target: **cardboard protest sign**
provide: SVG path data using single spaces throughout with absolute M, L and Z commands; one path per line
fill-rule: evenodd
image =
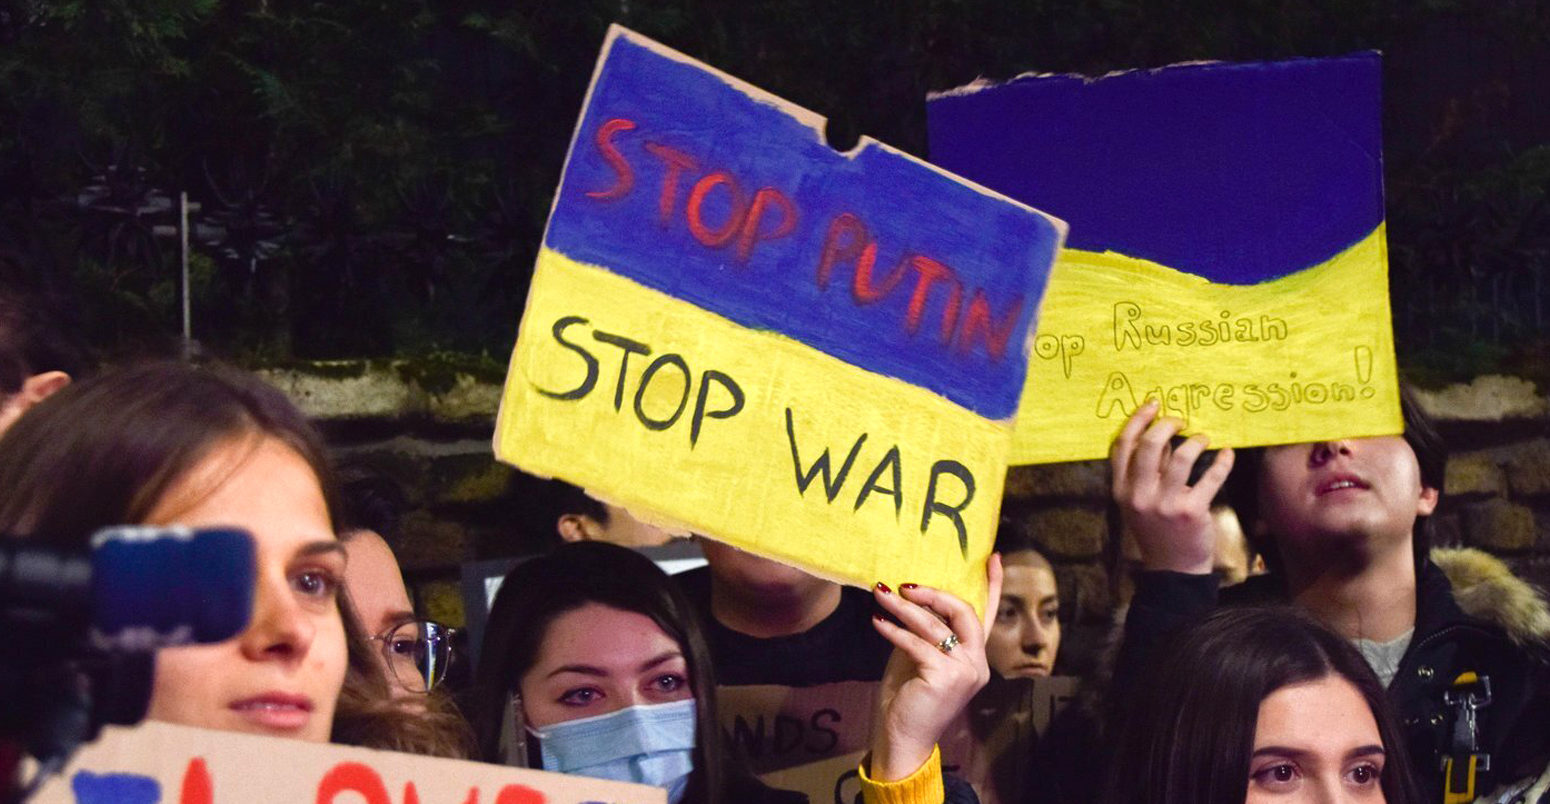
M 1151 395 L 1218 445 L 1243 446 L 1398 433 L 1401 429 L 1388 294 L 1381 163 L 1379 56 L 1371 53 L 1339 58 L 1251 64 L 1192 64 L 1092 78 L 1059 75 L 1025 76 L 999 86 L 971 86 L 934 96 L 927 104 L 932 161 L 1068 220 L 1072 232 L 1051 278 L 1020 410 L 1013 463 L 1031 463 L 1103 457 L 1124 419 Z
M 477 763 L 148 722 L 131 729 L 109 727 L 98 740 L 81 750 L 59 776 L 44 786 L 32 801 L 44 804 L 266 804 L 273 802 L 300 802 L 366 804 L 575 804 L 666 804 L 666 790 L 655 787 Z
M 1011 431 L 1047 270 L 1064 233 L 1061 223 L 872 140 L 838 154 L 822 138 L 822 118 L 616 26 L 607 37 L 558 189 L 508 373 L 495 439 L 496 457 L 537 475 L 561 477 L 652 522 L 694 531 L 852 584 L 909 581 L 950 589 L 969 601 L 983 601 L 983 562 L 992 542 Z
M 828 801 L 841 790 L 853 795 L 856 763 L 869 747 L 877 682 L 840 682 L 799 688 L 765 685 L 718 687 L 717 694 L 718 715 L 726 742 L 748 759 L 751 769 L 772 786 L 806 792 L 813 802 Z M 1075 695 L 1076 678 L 998 679 L 981 691 L 941 738 L 943 767 L 973 785 L 984 804 L 1021 801 L 1028 780 L 1025 776 L 1034 747 L 1055 713 Z
M 761 781 L 774 788 L 799 792 L 807 796 L 809 804 L 855 804 L 861 791 L 859 775 L 859 766 L 865 755 L 864 750 L 807 764 L 767 773 L 760 776 Z
M 877 682 L 847 681 L 798 688 L 775 685 L 720 686 L 717 690 L 718 715 L 726 741 L 747 759 L 750 769 L 759 775 L 867 750 L 870 738 Z

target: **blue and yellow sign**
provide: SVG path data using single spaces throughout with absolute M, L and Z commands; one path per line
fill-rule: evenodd
M 1245 64 L 1193 64 L 1104 76 L 1028 76 L 995 87 L 969 87 L 932 97 L 927 106 L 933 162 L 1059 216 L 1071 224 L 1071 233 L 1050 280 L 1014 441 L 1013 463 L 1036 463 L 1102 457 L 1126 416 L 1150 396 L 1219 445 L 1245 446 L 1398 433 L 1401 429 L 1387 284 L 1380 127 L 1380 58 L 1371 53 L 1340 58 Z
M 1012 429 L 1044 285 L 1065 228 L 1058 221 L 868 139 L 850 153 L 837 153 L 824 142 L 821 118 L 616 26 L 607 38 L 555 201 L 511 363 L 495 436 L 496 457 L 536 474 L 564 478 L 653 522 L 690 530 L 853 584 L 915 582 L 950 589 L 975 603 L 983 598 L 983 562 L 992 544 Z

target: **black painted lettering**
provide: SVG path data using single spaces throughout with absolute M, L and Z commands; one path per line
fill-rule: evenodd
M 903 499 L 901 490 L 901 467 L 899 446 L 892 446 L 869 476 L 858 494 L 853 510 L 858 510 L 874 490 L 893 497 L 896 511 L 896 520 L 902 511 Z M 891 486 L 885 487 L 877 483 L 886 469 L 891 469 Z
M 934 463 L 931 469 L 921 523 L 921 533 L 926 533 L 934 514 L 941 514 L 951 519 L 957 532 L 961 552 L 965 558 L 967 554 L 967 530 L 961 513 L 972 501 L 975 491 L 975 483 L 972 475 L 967 468 L 957 461 L 943 459 Z M 963 500 L 956 505 L 948 505 L 937 500 L 938 480 L 945 473 L 958 478 L 964 489 Z
M 804 474 L 799 455 L 796 437 L 794 433 L 794 422 L 791 409 L 787 407 L 785 411 L 788 436 L 790 443 L 797 485 L 800 494 L 804 495 L 814 478 L 822 473 L 825 493 L 830 504 L 834 501 L 845 480 L 860 449 L 867 437 L 864 433 L 857 439 L 837 473 L 831 479 L 829 452 L 827 446 L 821 455 Z
M 599 372 L 599 361 L 585 349 L 578 345 L 565 339 L 564 332 L 571 326 L 579 324 L 584 325 L 589 323 L 587 319 L 577 316 L 568 316 L 556 320 L 552 330 L 553 336 L 560 345 L 577 353 L 583 360 L 586 366 L 586 377 L 578 387 L 569 391 L 561 392 L 548 391 L 534 386 L 539 393 L 554 399 L 567 401 L 582 399 L 595 387 Z
M 625 337 L 599 331 L 595 331 L 593 336 L 597 341 L 615 346 L 621 349 L 621 357 L 614 399 L 614 404 L 616 411 L 622 410 L 622 402 L 624 397 L 627 374 L 628 361 L 631 354 L 649 355 L 651 350 L 646 344 Z
M 822 755 L 832 752 L 838 746 L 839 736 L 837 730 L 828 724 L 838 724 L 842 719 L 841 713 L 833 709 L 825 708 L 814 713 L 810 721 L 813 736 L 818 737 L 820 741 L 817 745 L 810 741 L 807 749 L 813 754 Z
M 757 716 L 756 725 L 751 727 L 743 715 L 734 715 L 732 733 L 728 735 L 730 744 L 735 747 L 740 748 L 745 755 L 751 758 L 761 757 L 764 752 L 764 740 L 765 730 L 764 715 Z
M 745 398 L 743 392 L 734 380 L 725 373 L 714 370 L 707 370 L 702 373 L 701 381 L 691 422 L 690 441 L 692 450 L 697 441 L 705 418 L 726 419 L 738 414 L 744 408 Z M 730 406 L 719 410 L 706 411 L 710 385 L 713 380 L 726 390 L 731 398 Z
M 668 353 L 660 356 L 651 362 L 643 372 L 634 399 L 634 411 L 639 421 L 647 428 L 654 431 L 666 430 L 674 424 L 684 411 L 687 405 L 692 380 L 686 361 L 677 353 Z M 644 410 L 643 401 L 651 381 L 659 370 L 666 365 L 676 366 L 683 376 L 683 389 L 680 400 L 671 416 L 663 420 L 651 419 Z
M 792 752 L 801 747 L 804 727 L 801 721 L 786 715 L 776 715 L 773 741 L 773 752 L 777 755 L 782 755 Z

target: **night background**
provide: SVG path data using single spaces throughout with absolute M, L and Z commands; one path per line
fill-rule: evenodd
M 176 199 L 181 191 L 201 207 L 193 217 L 193 328 L 206 349 L 253 366 L 338 357 L 439 357 L 500 378 L 515 333 L 531 268 L 566 149 L 606 26 L 616 21 L 830 118 L 830 143 L 848 149 L 862 133 L 926 157 L 924 95 L 982 77 L 1001 81 L 1027 71 L 1100 73 L 1191 60 L 1259 60 L 1383 50 L 1387 212 L 1396 336 L 1401 368 L 1423 386 L 1499 371 L 1550 382 L 1550 339 L 1545 335 L 1550 260 L 1550 10 L 1545 2 L 1355 1 L 913 0 L 894 2 L 631 0 L 556 2 L 215 2 L 211 0 L 0 2 L 0 279 L 52 296 L 102 358 L 175 346 L 181 324 Z

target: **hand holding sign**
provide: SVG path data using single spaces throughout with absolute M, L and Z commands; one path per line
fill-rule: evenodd
M 877 628 L 896 647 L 880 686 L 874 727 L 869 777 L 879 781 L 895 781 L 911 775 L 929 759 L 943 732 L 990 677 L 983 645 L 999 600 L 1002 576 L 1000 558 L 993 554 L 986 565 L 988 591 L 982 619 L 967 602 L 940 590 L 911 585 L 902 586 L 897 596 L 880 584 L 873 592 L 880 606 L 900 620 L 904 628 L 879 617 L 874 620 Z
M 1217 454 L 1195 484 L 1188 481 L 1209 440 L 1199 433 L 1174 446 L 1174 439 L 1184 422 L 1172 417 L 1156 418 L 1161 404 L 1151 399 L 1132 415 L 1112 445 L 1110 463 L 1113 474 L 1113 496 L 1120 509 L 1126 529 L 1135 536 L 1146 569 L 1198 574 L 1211 573 L 1215 549 L 1215 528 L 1210 509 L 1213 498 L 1224 483 L 1235 461 L 1230 447 Z

